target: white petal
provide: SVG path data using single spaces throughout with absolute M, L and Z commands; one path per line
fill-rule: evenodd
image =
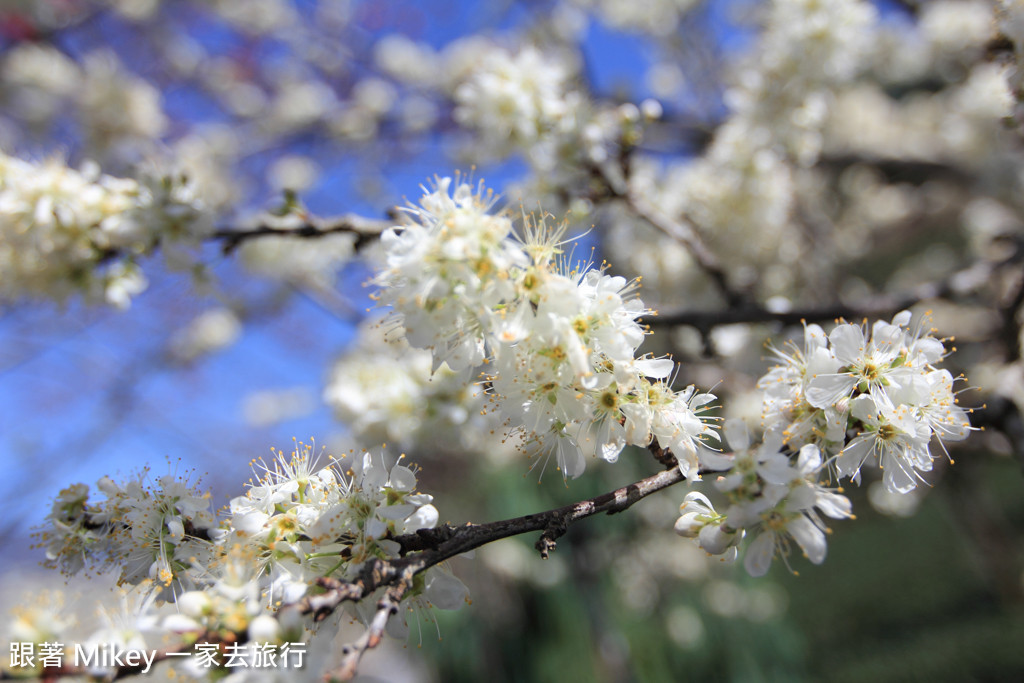
M 387 474 L 382 467 L 375 464 L 370 453 L 364 453 L 362 461 L 362 474 L 360 481 L 363 488 L 370 491 L 374 491 L 383 488 L 387 482 Z
M 611 441 L 599 445 L 598 454 L 601 458 L 608 462 L 616 462 L 619 455 L 626 445 L 625 439 L 620 435 L 615 435 Z M 621 431 L 621 426 L 616 423 Z
M 727 455 L 716 452 L 708 448 L 702 446 L 698 448 L 697 457 L 700 468 L 705 470 L 718 471 L 726 470 L 732 467 L 735 462 L 735 458 L 731 455 Z
M 822 460 L 819 448 L 814 444 L 805 444 L 799 451 L 797 468 L 805 476 L 817 471 L 822 466 Z
M 165 523 L 172 539 L 180 539 L 184 537 L 184 527 L 181 518 L 177 516 L 166 518 Z
M 945 352 L 944 345 L 938 340 L 930 337 L 926 337 L 917 340 L 913 343 L 911 351 L 911 362 L 920 365 L 933 364 L 939 362 L 942 358 Z
M 724 432 L 729 448 L 735 451 L 740 451 L 747 450 L 750 445 L 750 441 L 749 432 L 745 421 L 738 419 L 731 419 L 726 421 L 724 428 Z
M 826 491 L 819 491 L 814 505 L 824 514 L 829 517 L 835 519 L 842 519 L 851 517 L 852 505 L 848 498 L 839 494 Z
M 419 529 L 434 528 L 437 524 L 439 520 L 439 514 L 436 508 L 432 505 L 425 505 L 421 507 L 405 521 L 403 533 L 412 533 Z
M 400 492 L 412 491 L 416 485 L 416 477 L 412 470 L 401 465 L 397 465 L 392 468 L 390 475 L 390 483 L 392 488 Z
M 854 399 L 850 404 L 850 412 L 853 417 L 866 423 L 877 425 L 879 421 L 878 417 L 879 409 L 878 405 L 872 396 L 866 395 L 861 395 Z
M 863 357 L 866 345 L 866 341 L 862 330 L 859 326 L 851 324 L 838 325 L 828 336 L 835 356 L 843 365 L 851 365 Z
M 820 564 L 824 561 L 826 553 L 826 541 L 824 532 L 805 516 L 801 516 L 787 523 L 787 530 L 795 539 L 812 563 Z
M 269 518 L 269 516 L 260 512 L 251 512 L 246 514 L 233 516 L 231 522 L 232 527 L 247 534 L 254 534 L 261 531 Z
M 775 553 L 775 541 L 773 532 L 767 531 L 761 534 L 748 546 L 744 560 L 744 566 L 750 576 L 757 577 L 764 576 L 768 571 Z
M 725 533 L 720 525 L 707 525 L 698 533 L 699 544 L 707 553 L 714 555 L 719 555 L 723 553 L 738 541 L 738 537 L 737 533 Z
M 557 462 L 560 469 L 565 477 L 576 478 L 585 470 L 586 465 L 586 461 L 583 455 L 577 447 L 572 443 L 570 439 L 563 437 L 559 437 L 557 447 Z
M 635 363 L 637 370 L 646 377 L 658 379 L 668 377 L 671 373 L 675 364 L 673 360 L 669 359 L 638 359 Z
M 345 514 L 349 509 L 347 504 L 341 503 L 328 508 L 321 513 L 314 523 L 308 526 L 306 531 L 315 544 L 330 543 L 337 539 L 351 523 L 351 517 Z
M 854 475 L 859 472 L 864 462 L 869 455 L 871 450 L 873 440 L 867 436 L 857 437 L 847 445 L 845 449 L 839 454 L 836 460 L 836 465 L 837 471 L 840 476 L 849 476 Z
M 894 359 L 901 349 L 905 335 L 905 329 L 880 321 L 873 326 L 872 337 L 872 342 L 876 350 L 881 353 L 889 360 Z
M 702 507 L 707 510 L 713 512 L 714 508 L 709 498 L 703 493 L 696 491 L 692 491 L 685 496 L 684 501 L 680 508 L 681 512 L 685 508 L 695 507 L 698 508 Z
M 890 464 L 885 467 L 883 478 L 884 484 L 887 490 L 893 493 L 905 494 L 917 487 L 917 480 L 902 467 L 898 466 L 895 461 L 890 460 Z
M 457 610 L 465 604 L 469 594 L 468 588 L 455 576 L 442 570 L 431 570 L 428 574 L 426 583 L 425 596 L 436 608 L 447 610 Z
M 955 406 L 950 408 L 946 414 L 939 419 L 934 421 L 932 425 L 933 429 L 940 439 L 950 441 L 959 441 L 965 439 L 971 431 L 970 424 L 965 411 Z
M 366 521 L 364 527 L 364 533 L 367 537 L 375 539 L 383 537 L 387 532 L 387 527 L 385 523 L 375 518 L 373 518 Z
M 904 327 L 908 326 L 912 318 L 912 313 L 908 310 L 903 310 L 895 315 L 892 320 L 892 325 L 897 326 Z
M 857 382 L 856 378 L 852 374 L 844 373 L 837 374 L 820 374 L 811 379 L 805 392 L 806 399 L 813 407 L 822 408 L 832 407 L 842 399 L 849 396 Z
M 757 468 L 757 472 L 768 484 L 785 485 L 800 476 L 800 472 L 792 467 L 789 458 L 781 454 L 777 453 L 765 459 Z
M 827 338 L 822 328 L 816 324 L 805 325 L 804 334 L 805 351 L 808 351 L 825 346 Z
M 619 408 L 625 417 L 625 428 L 626 438 L 629 444 L 642 446 L 646 446 L 650 441 L 651 436 L 650 432 L 651 428 L 652 413 L 649 407 L 633 403 L 626 403 Z
M 182 614 L 171 614 L 163 618 L 161 623 L 162 627 L 170 631 L 181 633 L 204 630 L 203 626 L 193 619 Z
M 278 620 L 268 614 L 259 614 L 248 624 L 248 634 L 251 641 L 263 643 L 272 643 L 276 642 L 281 630 Z
M 399 503 L 392 505 L 378 507 L 376 514 L 381 519 L 387 521 L 395 521 L 404 520 L 414 512 L 416 508 L 410 504 Z
M 680 516 L 674 526 L 675 533 L 687 538 L 696 538 L 701 530 L 705 526 L 704 522 L 698 519 L 701 515 L 697 512 L 689 512 Z

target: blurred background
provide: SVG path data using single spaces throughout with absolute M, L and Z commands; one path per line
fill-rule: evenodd
M 7 0 L 0 4 L 0 151 L 32 161 L 93 162 L 114 177 L 136 177 L 147 169 L 186 174 L 218 230 L 292 229 L 289 219 L 352 214 L 393 221 L 393 207 L 416 202 L 431 178 L 465 171 L 495 190 L 512 212 L 542 210 L 568 219 L 578 256 L 642 281 L 641 298 L 660 313 L 641 352 L 670 353 L 681 363 L 677 380 L 719 395 L 717 414 L 760 424 L 758 380 L 773 364 L 764 344 L 801 338 L 800 322 L 886 318 L 905 307 L 930 312 L 939 336 L 956 337 L 950 367 L 980 430 L 938 458 L 928 486 L 896 500 L 873 481 L 848 491 L 858 520 L 834 523 L 827 562 L 818 567 L 796 557 L 756 581 L 672 533 L 683 487 L 646 500 L 627 513 L 574 525 L 546 562 L 532 549 L 534 537 L 504 540 L 452 565 L 472 591 L 473 605 L 413 628 L 409 641 L 366 656 L 363 679 L 422 681 L 1011 681 L 1024 677 L 1024 438 L 1020 314 L 1024 293 L 1024 208 L 1019 58 L 1013 3 L 700 0 L 349 1 L 339 0 Z M 595 462 L 577 481 L 539 472 L 495 435 L 478 387 L 456 386 L 419 354 L 382 343 L 368 281 L 380 254 L 346 235 L 309 240 L 284 235 L 238 243 L 213 235 L 187 252 L 138 255 L 148 285 L 124 312 L 80 297 L 6 294 L 0 308 L 0 437 L 4 605 L 18 603 L 28 585 L 54 586 L 63 579 L 39 573 L 29 537 L 60 488 L 150 466 L 154 475 L 194 470 L 225 504 L 250 477 L 250 460 L 310 437 L 331 452 L 383 445 L 421 465 L 420 489 L 433 494 L 443 522 L 488 521 L 560 506 L 642 478 L 659 468 L 646 451 L 625 452 L 615 466 Z

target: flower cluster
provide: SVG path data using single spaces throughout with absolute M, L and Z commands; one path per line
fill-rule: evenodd
M 47 563 L 69 575 L 77 573 L 87 565 L 96 566 L 106 563 L 121 567 L 120 583 L 135 585 L 150 581 L 161 587 L 168 587 L 176 580 L 182 582 L 198 557 L 211 558 L 211 545 L 203 537 L 216 526 L 208 493 L 201 494 L 192 486 L 169 475 L 163 476 L 153 485 L 148 480 L 148 470 L 144 470 L 122 486 L 106 476 L 96 484 L 106 499 L 90 505 L 88 485 L 76 484 L 62 490 L 54 502 L 48 520 L 49 526 L 38 534 L 40 544 L 46 548 Z
M 459 181 L 452 191 L 452 178 L 438 179 L 436 189 L 423 197 L 419 206 L 407 209 L 414 222 L 385 232 L 381 237 L 387 264 L 374 281 L 381 289 L 378 295 L 380 304 L 389 305 L 402 314 L 406 337 L 413 347 L 432 349 L 436 366 L 445 361 L 452 370 L 459 371 L 480 365 L 487 355 L 485 344 L 499 314 L 497 308 L 517 295 L 511 272 L 525 270 L 529 263 L 527 255 L 511 238 L 513 223 L 506 215 L 488 213 L 497 200 L 492 193 Z
M 907 495 L 925 480 L 920 473 L 932 470 L 931 440 L 956 441 L 964 439 L 972 429 L 965 410 L 956 405 L 952 374 L 935 366 L 946 355 L 945 345 L 920 326 L 910 329 L 911 313 L 903 310 L 891 322 L 877 321 L 868 333 L 865 327 L 841 322 L 827 335 L 818 325 L 805 325 L 803 348 L 793 345 L 774 352 L 783 361 L 760 379 L 758 386 L 763 393 L 763 425 L 766 431 L 760 446 L 752 447 L 745 423 L 726 423 L 725 436 L 733 454 L 704 459 L 704 468 L 722 470 L 714 483 L 729 505 L 719 514 L 704 494 L 688 494 L 675 529 L 683 536 L 694 538 L 706 552 L 735 560 L 743 536 L 755 535 L 746 551 L 745 566 L 752 576 L 764 575 L 776 553 L 788 558 L 792 539 L 814 564 L 824 561 L 826 528 L 821 515 L 835 519 L 852 518 L 850 501 L 820 481 L 849 478 L 859 485 L 863 467 L 876 463 L 883 473 L 881 484 L 888 495 Z
M 794 296 L 808 274 L 828 266 L 821 252 L 809 257 L 807 241 L 792 213 L 811 189 L 802 170 L 815 164 L 825 143 L 823 130 L 834 107 L 835 93 L 854 80 L 871 53 L 872 27 L 877 12 L 870 3 L 859 0 L 820 2 L 804 0 L 777 0 L 759 5 L 765 23 L 755 48 L 736 71 L 724 98 L 730 112 L 700 156 L 667 163 L 660 157 L 634 158 L 629 179 L 630 191 L 648 200 L 664 214 L 693 225 L 703 241 L 720 258 L 733 284 L 748 287 L 756 276 L 759 293 Z M 653 296 L 668 299 L 684 288 L 692 298 L 707 286 L 682 245 L 628 215 L 611 225 L 612 243 L 625 246 L 630 267 L 652 277 Z M 705 296 L 710 304 L 721 300 Z
M 72 575 L 88 564 L 105 562 L 122 567 L 121 582 L 135 586 L 151 579 L 157 587 L 176 585 L 201 588 L 209 583 L 229 554 L 242 552 L 255 559 L 252 579 L 270 580 L 259 588 L 291 603 L 303 595 L 309 582 L 319 576 L 350 576 L 369 558 L 397 557 L 399 546 L 387 538 L 435 526 L 439 518 L 429 495 L 415 492 L 415 471 L 400 464 L 385 468 L 382 456 L 360 455 L 344 473 L 334 464 L 321 468 L 311 446 L 299 444 L 290 456 L 279 451 L 271 464 L 257 461 L 258 478 L 244 494 L 230 501 L 227 518 L 218 524 L 210 510 L 209 496 L 170 475 L 162 476 L 155 485 L 148 485 L 146 470 L 122 486 L 106 476 L 97 483 L 106 500 L 90 505 L 87 485 L 77 484 L 62 491 L 53 505 L 48 528 L 39 534 L 51 564 Z
M 244 495 L 231 500 L 227 537 L 251 550 L 271 583 L 270 592 L 292 603 L 304 594 L 309 582 L 320 576 L 351 577 L 369 558 L 397 557 L 399 546 L 387 537 L 436 526 L 439 514 L 431 503 L 432 496 L 415 492 L 416 480 L 414 471 L 400 464 L 386 469 L 382 457 L 365 453 L 354 461 L 347 475 L 331 465 L 320 469 L 310 447 L 301 446 L 287 459 L 281 452 L 270 466 L 260 465 L 263 475 Z
M 509 142 L 527 147 L 572 121 L 572 102 L 566 100 L 568 71 L 565 65 L 548 58 L 535 48 L 528 47 L 513 55 L 501 49 L 494 49 L 487 53 L 479 68 L 470 79 L 456 90 L 455 97 L 459 105 L 455 113 L 456 119 L 465 126 L 478 128 L 487 140 L 498 146 Z
M 129 306 L 131 296 L 145 289 L 146 281 L 134 260 L 150 252 L 161 241 L 186 243 L 210 229 L 186 179 L 179 177 L 158 178 L 142 183 L 101 174 L 98 167 L 89 163 L 79 172 L 56 161 L 37 164 L 0 154 L 0 299 L 14 299 L 24 296 L 47 297 L 61 302 L 78 293 L 88 300 L 102 300 L 122 308 Z
M 677 393 L 666 384 L 674 364 L 668 359 L 635 356 L 646 334 L 637 319 L 648 311 L 635 295 L 637 284 L 586 266 L 574 270 L 560 254 L 564 227 L 550 228 L 544 219 L 523 218 L 523 236 L 514 236 L 512 221 L 501 213 L 490 213 L 494 200 L 490 194 L 461 182 L 451 191 L 451 179 L 445 178 L 410 212 L 415 222 L 383 234 L 387 263 L 376 279 L 381 304 L 391 305 L 411 345 L 432 350 L 435 367 L 445 362 L 455 371 L 487 364 L 486 377 L 499 412 L 525 433 L 527 448 L 545 455 L 555 454 L 563 476 L 578 477 L 591 455 L 613 462 L 627 444 L 646 446 L 654 438 L 677 453 L 685 476 L 699 477 L 699 442 L 714 432 L 697 414 L 714 397 L 689 389 Z
M 782 362 L 761 379 L 758 386 L 764 390 L 764 419 L 766 428 L 778 428 L 793 447 L 814 443 L 830 456 L 838 455 L 833 464 L 838 475 L 859 481 L 861 469 L 866 463 L 875 462 L 883 469 L 885 485 L 890 491 L 905 493 L 922 481 L 920 473 L 932 470 L 932 460 L 929 445 L 934 435 L 940 442 L 964 440 L 971 429 L 966 411 L 956 405 L 952 374 L 935 366 L 945 355 L 944 343 L 925 330 L 908 328 L 912 316 L 908 310 L 897 314 L 891 322 L 876 321 L 869 335 L 864 327 L 848 323 L 838 324 L 827 337 L 818 325 L 805 326 L 804 349 L 775 350 Z M 846 443 L 847 429 L 856 429 L 856 436 Z
M 322 397 L 361 444 L 385 443 L 405 450 L 416 445 L 431 452 L 485 452 L 494 449 L 490 436 L 498 426 L 490 414 L 482 414 L 485 402 L 483 388 L 469 380 L 468 372 L 456 372 L 443 365 L 435 370 L 431 351 L 411 348 L 405 339 L 388 340 L 380 323 L 376 321 L 360 327 L 359 340 L 334 366 Z
M 297 602 L 322 576 L 354 581 L 367 561 L 399 558 L 400 545 L 392 538 L 436 526 L 439 517 L 431 496 L 416 491 L 416 471 L 399 463 L 387 466 L 382 455 L 350 455 L 345 472 L 335 459 L 322 468 L 312 446 L 299 443 L 290 455 L 278 451 L 272 463 L 254 462 L 257 476 L 244 495 L 232 499 L 220 523 L 210 511 L 210 496 L 168 474 L 153 485 L 147 484 L 145 472 L 121 486 L 105 476 L 97 485 L 107 500 L 90 504 L 88 487 L 79 483 L 62 491 L 55 502 L 45 530 L 39 534 L 51 564 L 73 575 L 88 565 L 108 564 L 121 567 L 120 584 L 140 587 L 142 595 L 176 602 L 177 612 L 152 623 L 154 631 L 189 638 L 203 633 L 246 634 L 252 642 L 304 642 L 311 624 L 294 610 L 275 614 L 281 606 Z M 416 576 L 402 603 L 415 612 L 430 607 L 456 609 L 467 600 L 467 588 L 444 568 L 438 565 Z M 396 619 L 391 629 L 400 632 L 405 622 Z
M 638 2 L 627 0 L 573 0 L 573 4 L 583 8 L 591 9 L 606 23 L 622 30 L 641 31 L 660 36 L 668 36 L 678 29 L 679 24 L 689 11 L 700 4 L 692 0 L 642 0 Z
M 855 75 L 864 57 L 870 53 L 871 26 L 876 20 L 876 11 L 870 3 L 857 0 L 841 0 L 825 3 L 814 0 L 777 0 L 771 4 L 764 35 L 753 67 L 728 94 L 731 106 L 736 115 L 732 123 L 756 132 L 760 129 L 771 132 L 771 137 L 802 164 L 807 165 L 816 159 L 821 143 L 820 128 L 828 111 L 828 97 L 831 87 Z M 787 88 L 777 87 L 786 82 Z
M 498 46 L 486 46 L 484 56 L 476 58 L 464 81 L 454 89 L 455 120 L 466 128 L 475 131 L 480 139 L 474 153 L 500 156 L 514 152 L 522 154 L 536 174 L 539 189 L 573 186 L 585 187 L 592 167 L 611 158 L 617 145 L 638 143 L 645 124 L 662 116 L 662 106 L 654 100 L 645 100 L 640 106 L 630 103 L 617 106 L 601 105 L 591 100 L 572 78 L 576 69 L 569 53 L 526 46 L 514 54 Z
M 851 504 L 847 498 L 819 484 L 823 464 L 819 448 L 813 444 L 804 445 L 795 455 L 786 454 L 781 436 L 771 432 L 757 447 L 752 447 L 746 426 L 743 422 L 729 421 L 725 427 L 726 439 L 735 453 L 719 466 L 728 467 L 715 482 L 715 486 L 726 498 L 728 506 L 722 514 L 718 514 L 707 497 L 697 492 L 688 493 L 675 528 L 680 535 L 696 539 L 703 550 L 727 560 L 736 559 L 738 552 L 737 545 L 747 534 L 754 537 L 746 551 L 744 565 L 752 576 L 765 575 L 776 553 L 787 559 L 791 551 L 791 539 L 795 540 L 805 556 L 817 565 L 824 561 L 826 552 L 826 527 L 820 515 L 836 519 L 851 518 Z

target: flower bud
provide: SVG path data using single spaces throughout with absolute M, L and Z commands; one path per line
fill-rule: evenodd
M 275 618 L 267 614 L 260 614 L 253 619 L 249 624 L 248 629 L 248 634 L 251 641 L 260 643 L 275 642 L 278 640 L 281 630 L 280 624 Z
M 737 532 L 726 532 L 721 525 L 707 525 L 698 533 L 698 541 L 700 546 L 708 553 L 714 555 L 720 555 L 724 553 L 739 542 L 741 535 Z
M 181 613 L 190 617 L 200 617 L 209 613 L 211 609 L 212 605 L 210 598 L 205 592 L 199 591 L 188 591 L 180 596 L 177 600 L 177 605 Z

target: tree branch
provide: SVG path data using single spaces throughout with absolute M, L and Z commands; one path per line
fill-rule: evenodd
M 398 612 L 401 600 L 412 584 L 413 572 L 406 571 L 395 584 L 388 588 L 383 597 L 378 601 L 376 613 L 362 636 L 352 644 L 344 646 L 342 650 L 343 657 L 339 666 L 324 677 L 328 680 L 335 679 L 348 680 L 354 677 L 363 654 L 368 650 L 376 647 L 382 640 L 388 620 Z
M 980 263 L 952 274 L 942 280 L 922 284 L 906 293 L 896 296 L 879 296 L 854 305 L 840 303 L 781 312 L 772 311 L 757 305 L 709 311 L 678 310 L 659 313 L 639 319 L 640 324 L 656 327 L 689 325 L 702 329 L 709 329 L 717 326 L 741 323 L 756 323 L 773 322 L 788 325 L 799 324 L 805 321 L 828 321 L 844 318 L 850 320 L 881 317 L 907 309 L 921 301 L 966 294 L 987 283 L 995 269 L 1008 263 Z
M 573 523 L 600 513 L 612 514 L 624 511 L 647 496 L 683 481 L 684 477 L 676 466 L 644 479 L 598 496 L 545 512 L 477 525 L 469 523 L 455 527 L 448 525 L 392 538 L 400 545 L 402 557 L 392 560 L 376 560 L 368 562 L 356 581 L 346 582 L 327 577 L 317 581 L 327 592 L 303 599 L 294 607 L 304 614 L 313 614 L 316 620 L 321 620 L 334 611 L 342 602 L 360 600 L 379 588 L 394 584 L 407 575 L 414 575 L 449 559 L 501 539 L 537 531 L 543 532 L 536 546 L 544 558 L 555 546 L 555 542 Z
M 498 540 L 535 531 L 543 531 L 535 546 L 545 560 L 556 545 L 556 540 L 575 522 L 600 513 L 612 514 L 624 511 L 643 498 L 680 482 L 684 479 L 670 450 L 661 448 L 655 440 L 650 447 L 656 458 L 670 468 L 657 474 L 599 496 L 545 512 L 479 525 L 468 524 L 456 527 L 447 524 L 434 529 L 425 529 L 392 539 L 401 545 L 401 557 L 394 560 L 377 559 L 366 563 L 357 580 L 347 582 L 328 577 L 318 579 L 317 584 L 326 591 L 321 594 L 308 596 L 294 606 L 288 607 L 302 614 L 312 614 L 315 621 L 321 621 L 334 612 L 343 602 L 362 600 L 379 588 L 389 587 L 377 604 L 377 610 L 365 632 L 357 641 L 345 647 L 342 664 L 329 675 L 346 681 L 354 676 L 361 657 L 368 650 L 378 645 L 389 618 L 397 613 L 401 599 L 408 590 L 415 575 L 448 559 Z
M 267 236 L 306 238 L 318 238 L 333 234 L 350 233 L 357 237 L 353 248 L 357 250 L 372 241 L 378 239 L 384 231 L 395 224 L 393 220 L 383 219 L 373 219 L 353 214 L 347 214 L 329 219 L 317 219 L 311 216 L 304 224 L 290 228 L 277 227 L 264 223 L 254 228 L 241 230 L 228 228 L 217 229 L 210 237 L 223 242 L 222 250 L 225 255 L 229 255 L 245 242 Z
M 308 595 L 297 603 L 284 607 L 278 614 L 278 619 L 288 613 L 311 614 L 315 622 L 323 621 L 343 603 L 361 601 L 380 588 L 387 589 L 377 603 L 376 611 L 362 636 L 344 648 L 342 663 L 327 676 L 347 680 L 354 676 L 363 654 L 379 644 L 389 619 L 399 611 L 401 601 L 412 586 L 415 575 L 452 558 L 501 539 L 536 531 L 543 532 L 535 546 L 545 559 L 556 546 L 556 542 L 573 523 L 601 513 L 612 514 L 622 512 L 646 497 L 681 482 L 684 478 L 670 449 L 661 448 L 655 440 L 649 447 L 655 458 L 668 469 L 623 487 L 552 510 L 484 524 L 446 525 L 392 538 L 401 547 L 399 559 L 376 559 L 366 562 L 356 580 L 344 581 L 330 577 L 319 577 L 316 582 L 323 592 Z M 248 639 L 244 630 L 238 633 L 204 632 L 194 642 L 245 643 Z M 50 680 L 85 674 L 81 667 L 45 667 L 41 677 Z M 187 644 L 177 648 L 156 652 L 156 661 L 162 661 L 192 648 Z M 113 680 L 140 674 L 142 667 L 120 667 L 113 674 Z M 0 679 L 11 678 L 4 672 L 0 672 Z
M 603 166 L 595 164 L 592 169 L 602 182 L 609 197 L 623 201 L 635 215 L 642 219 L 658 230 L 681 243 L 687 249 L 698 265 L 709 277 L 724 297 L 730 307 L 740 306 L 748 297 L 731 287 L 724 269 L 717 257 L 707 246 L 693 228 L 686 222 L 673 219 L 665 214 L 639 194 L 630 190 L 625 179 L 616 178 Z

